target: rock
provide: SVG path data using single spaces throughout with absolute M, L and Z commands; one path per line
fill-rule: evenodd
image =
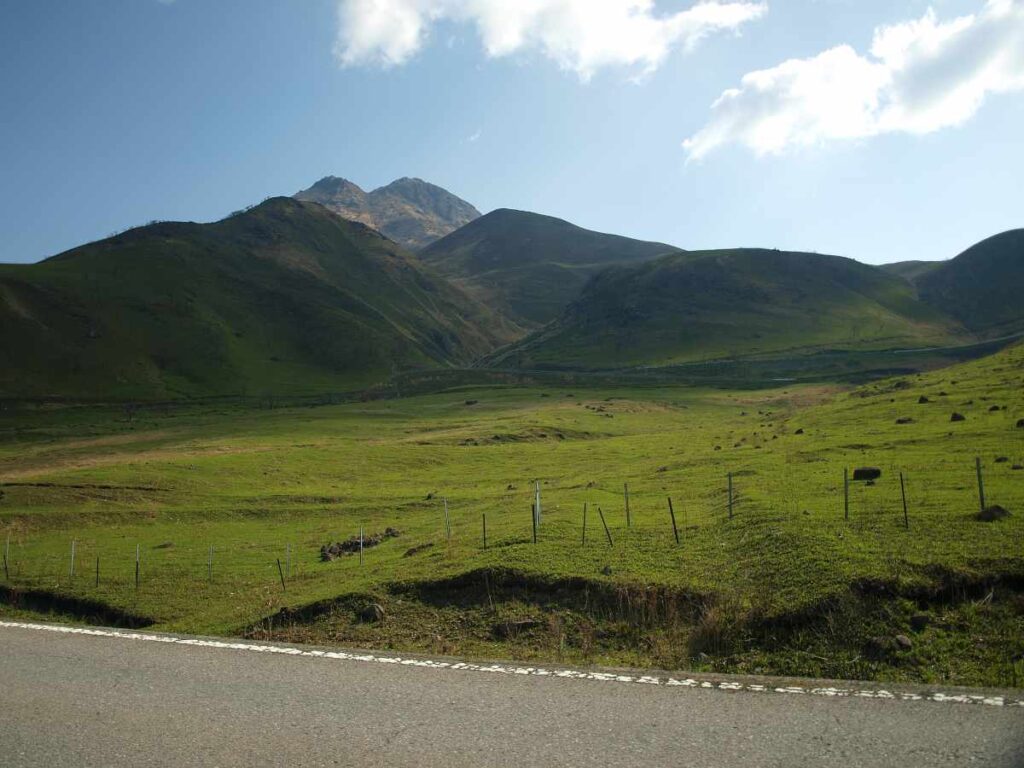
M 950 421 L 953 422 L 961 422 L 966 420 L 966 417 L 959 413 L 954 412 L 951 416 Z
M 465 400 L 465 405 L 468 406 L 472 406 L 478 404 L 479 401 L 475 399 Z
M 794 434 L 799 435 L 803 435 L 804 433 L 804 429 L 802 428 L 800 428 L 796 430 Z
M 1024 465 L 1018 464 L 1014 464 L 1011 468 L 1011 470 L 1024 470 Z
M 991 522 L 1003 519 L 1010 516 L 1010 512 L 1000 505 L 992 505 L 980 511 L 974 515 L 976 520 L 984 522 Z
M 1020 419 L 1016 422 L 1016 428 L 1024 428 L 1024 418 Z
M 853 481 L 869 481 L 881 478 L 882 473 L 880 468 L 866 467 L 864 468 L 858 468 L 854 469 L 853 476 Z
M 995 458 L 995 463 L 1004 463 L 1008 462 L 1008 457 L 1002 456 Z
M 507 492 L 508 491 L 516 490 L 517 486 L 514 484 L 508 484 L 506 488 Z
M 901 634 L 896 635 L 894 639 L 899 648 L 903 650 L 908 650 L 912 648 L 913 644 L 911 640 L 908 636 Z
M 1000 410 L 1000 406 L 996 405 L 992 405 L 988 410 L 990 412 L 996 412 Z
M 930 624 L 930 618 L 927 614 L 919 613 L 912 616 L 910 620 L 910 627 L 915 632 L 921 632 Z
M 362 622 L 369 623 L 375 623 L 383 620 L 385 616 L 385 610 L 379 603 L 372 603 L 362 609 L 359 613 L 359 618 Z
M 413 547 L 409 549 L 404 553 L 403 557 L 410 557 L 415 555 L 421 552 L 434 546 L 432 542 L 421 544 Z
M 434 493 L 431 492 L 426 495 L 425 500 L 432 500 L 434 497 Z
M 929 398 L 923 395 L 921 395 L 918 400 L 918 404 L 926 404 L 931 402 Z
M 663 473 L 668 471 L 668 467 L 666 466 L 662 466 L 657 469 L 658 474 L 659 473 Z
M 877 636 L 871 638 L 865 643 L 864 650 L 864 655 L 868 658 L 874 660 L 885 660 L 896 652 L 899 646 L 894 638 L 886 636 Z
M 902 418 L 898 418 L 895 423 L 898 425 L 902 425 L 909 424 L 913 423 L 913 419 L 909 417 L 904 417 Z

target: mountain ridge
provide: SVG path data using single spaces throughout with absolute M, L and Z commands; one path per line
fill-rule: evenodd
M 474 206 L 440 187 L 417 178 L 403 177 L 369 192 L 350 181 L 340 177 L 328 176 L 292 196 L 298 200 L 318 203 L 344 218 L 361 222 L 376 229 L 404 247 L 414 251 L 421 249 L 479 217 L 480 213 Z

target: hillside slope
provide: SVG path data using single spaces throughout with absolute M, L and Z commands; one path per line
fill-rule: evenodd
M 293 197 L 299 200 L 320 203 L 344 218 L 361 222 L 376 229 L 401 245 L 412 250 L 419 250 L 480 216 L 475 207 L 440 187 L 418 179 L 403 178 L 368 193 L 346 179 L 328 176 Z
M 581 295 L 556 321 L 526 339 L 493 355 L 488 362 L 494 366 L 603 368 L 648 365 L 789 352 L 804 353 L 826 349 L 863 349 L 948 343 L 963 330 L 940 313 L 916 300 L 912 287 L 903 279 L 847 258 L 752 249 L 676 253 L 635 266 L 609 268 L 593 279 Z
M 589 278 L 610 265 L 643 261 L 678 250 L 672 246 L 586 230 L 563 220 L 538 214 L 507 209 L 500 209 L 481 217 L 424 249 L 419 255 L 422 260 L 479 299 L 526 326 L 538 327 L 556 318 L 570 302 L 577 298 Z
M 410 254 L 365 225 L 343 220 L 319 205 L 276 197 L 249 211 L 213 224 L 163 223 L 140 228 L 30 265 L 0 265 L 0 396 L 43 397 L 158 398 L 184 396 L 322 392 L 364 386 L 400 369 L 466 363 L 512 337 L 491 313 L 416 261 Z
M 1024 331 L 1024 228 L 998 234 L 980 242 L 950 261 L 944 262 L 918 276 L 914 281 L 921 299 L 933 307 L 954 317 L 971 330 L 983 335 L 996 336 Z

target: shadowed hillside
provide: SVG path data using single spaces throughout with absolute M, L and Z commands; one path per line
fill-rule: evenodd
M 980 242 L 950 261 L 944 262 L 918 276 L 914 282 L 923 301 L 957 319 L 973 331 L 990 337 L 1024 331 L 1024 228 L 999 234 Z
M 78 248 L 35 265 L 0 265 L 0 395 L 28 397 L 157 398 L 184 396 L 323 392 L 365 386 L 400 369 L 466 364 L 514 335 L 486 309 L 425 268 L 394 243 L 364 225 L 343 220 L 319 205 L 276 197 L 249 211 L 213 224 L 159 223 Z
M 962 329 L 939 312 L 917 301 L 908 282 L 881 270 L 841 257 L 750 249 L 677 253 L 636 266 L 608 268 L 592 280 L 579 298 L 555 322 L 521 342 L 494 355 L 489 362 L 502 366 L 538 366 L 602 368 L 649 365 L 796 351 L 802 353 L 827 349 L 864 349 L 949 343 Z
M 474 221 L 423 250 L 420 258 L 480 299 L 499 309 L 522 324 L 535 327 L 555 319 L 569 303 L 578 297 L 587 279 L 612 264 L 639 262 L 679 250 L 672 246 L 590 231 L 556 218 L 522 211 L 499 209 Z

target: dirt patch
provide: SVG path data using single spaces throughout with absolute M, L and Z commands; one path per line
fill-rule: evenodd
M 367 536 L 355 536 L 345 541 L 324 545 L 320 548 L 320 557 L 323 562 L 330 562 L 340 557 L 358 554 L 362 550 L 377 546 L 389 538 L 399 537 L 400 531 L 390 527 L 384 531 Z

